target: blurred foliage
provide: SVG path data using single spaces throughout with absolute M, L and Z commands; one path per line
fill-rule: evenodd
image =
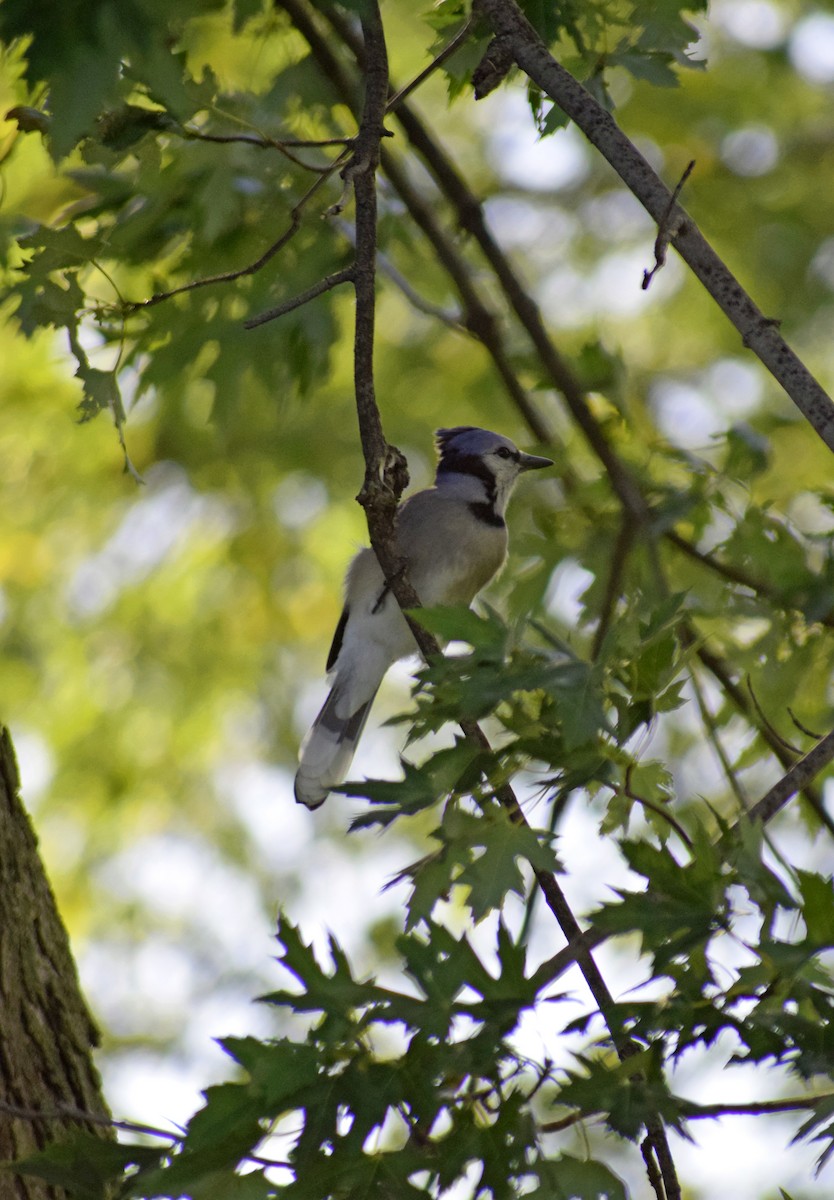
M 16 735 L 44 854 L 105 1029 L 110 1063 L 138 1047 L 179 1048 L 204 996 L 247 997 L 271 977 L 242 932 L 271 920 L 277 899 L 303 923 L 313 897 L 349 910 L 332 863 L 355 855 L 368 872 L 379 828 L 392 840 L 406 915 L 386 896 L 351 940 L 360 961 L 376 973 L 399 963 L 415 987 L 393 992 L 356 974 L 336 941 L 326 970 L 285 916 L 281 951 L 302 992 L 269 998 L 287 1027 L 277 1041 L 227 1040 L 239 1081 L 214 1087 L 174 1152 L 72 1148 L 38 1168 L 92 1197 L 123 1167 L 141 1173 L 124 1194 L 349 1196 L 447 1188 L 479 1161 L 492 1195 L 624 1196 L 643 1166 L 609 1139 L 540 1133 L 554 1107 L 634 1140 L 652 1111 L 684 1130 L 693 1106 L 673 1089 L 668 1068 L 687 1050 L 758 1064 L 775 1091 L 788 1072 L 825 1094 L 832 1075 L 830 976 L 821 955 L 831 946 L 830 823 L 813 792 L 771 834 L 731 824 L 832 721 L 833 493 L 828 452 L 742 345 L 716 306 L 673 258 L 644 293 L 655 230 L 612 173 L 519 76 L 475 107 L 468 82 L 486 44 L 481 29 L 410 98 L 477 198 L 585 388 L 596 422 L 640 483 L 652 521 L 634 531 L 460 217 L 429 176 L 393 115 L 386 147 L 431 209 L 496 321 L 509 364 L 554 436 L 559 483 L 521 487 L 512 515 L 512 560 L 479 614 L 424 613 L 428 625 L 464 651 L 419 673 L 402 780 L 360 783 L 352 838 L 338 797 L 314 821 L 289 810 L 292 764 L 339 607 L 339 578 L 365 527 L 353 498 L 364 474 L 352 407 L 351 297 L 337 291 L 254 331 L 243 323 L 351 261 L 349 228 L 326 213 L 342 196 L 337 161 L 356 126 L 350 99 L 322 70 L 285 8 L 255 1 L 0 3 L 0 239 L 3 245 L 0 596 L 3 713 Z M 695 159 L 682 199 L 720 253 L 830 391 L 833 257 L 830 74 L 807 54 L 808 35 L 832 20 L 804 3 L 718 1 L 709 14 L 672 3 L 528 4 L 527 14 L 671 185 Z M 381 178 L 378 390 L 387 436 L 406 451 L 415 486 L 429 480 L 431 430 L 471 422 L 534 442 L 467 318 L 444 256 L 414 222 L 392 181 Z M 609 1014 L 642 1049 L 633 1073 L 616 1063 L 591 1008 L 571 1022 L 582 1052 L 559 1065 L 524 1058 L 513 1031 L 524 1012 L 550 1005 L 552 930 L 536 966 L 524 943 L 548 922 L 532 905 L 530 867 L 573 871 L 553 835 L 580 809 L 615 847 L 627 881 L 613 901 L 603 879 L 582 882 L 595 929 L 634 939 L 658 988 Z M 387 0 L 384 13 L 395 87 L 415 76 L 460 27 L 465 5 L 443 0 L 424 18 L 408 0 Z M 186 960 L 186 981 L 166 1010 L 163 973 L 137 988 L 148 943 Z M 274 1127 L 285 1140 L 284 1174 L 232 1174 Z M 355 78 L 339 25 L 362 5 L 314 6 L 323 39 Z M 492 754 L 436 734 L 461 714 L 488 721 Z M 493 793 L 513 778 L 535 829 L 511 826 Z M 834 1135 L 824 1099 L 803 1128 L 827 1156 Z M 743 964 L 723 962 L 727 941 L 744 943 Z M 477 940 L 500 911 L 495 951 Z

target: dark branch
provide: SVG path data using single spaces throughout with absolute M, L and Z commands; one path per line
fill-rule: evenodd
M 775 816 L 794 795 L 806 788 L 816 777 L 834 758 L 834 730 L 823 737 L 806 755 L 793 765 L 779 781 L 749 810 L 748 817 L 753 820 L 759 820 L 765 823 Z
M 231 144 L 235 143 L 251 145 L 259 149 L 275 149 L 295 165 L 310 172 L 327 175 L 331 173 L 332 167 L 331 163 L 317 164 L 307 163 L 293 152 L 293 148 L 302 147 L 312 148 L 319 146 L 345 146 L 350 144 L 350 139 L 334 139 L 323 142 L 306 141 L 290 142 L 271 138 L 265 135 L 244 133 L 223 135 L 213 134 L 183 127 L 181 136 L 187 139 L 220 144 Z
M 774 736 L 770 729 L 757 723 L 755 710 L 746 692 L 734 677 L 732 668 L 726 660 L 702 643 L 701 637 L 688 622 L 683 622 L 679 628 L 678 635 L 686 647 L 693 649 L 702 666 L 716 679 L 726 696 L 740 713 L 751 723 L 783 768 L 790 769 L 794 764 L 794 756 L 786 750 L 781 739 Z M 802 790 L 807 801 L 821 820 L 828 820 L 827 815 L 821 816 L 824 812 L 821 798 L 809 782 Z
M 392 112 L 433 73 L 456 52 L 470 34 L 473 23 L 470 17 L 465 22 L 462 27 L 452 39 L 418 75 L 392 96 L 387 105 L 387 111 Z
M 790 1098 L 753 1102 L 698 1104 L 687 1101 L 681 1101 L 681 1116 L 687 1120 L 715 1119 L 725 1116 L 753 1116 L 798 1111 L 812 1110 L 820 1104 L 834 1099 L 834 1093 L 823 1093 L 815 1096 Z M 573 1112 L 555 1120 L 542 1123 L 537 1127 L 540 1133 L 559 1132 L 588 1118 L 588 1113 Z
M 132 1121 L 115 1119 L 70 1105 L 60 1104 L 52 1109 L 41 1109 L 15 1105 L 0 1099 L 0 1113 L 19 1120 L 38 1122 L 71 1122 L 115 1129 L 178 1142 L 182 1140 L 183 1135 L 177 1132 L 164 1130 Z
M 260 314 L 244 322 L 244 329 L 252 329 L 285 315 L 303 306 L 320 295 L 332 290 L 344 283 L 353 281 L 354 275 L 354 267 L 350 266 L 323 278 L 303 292 Z

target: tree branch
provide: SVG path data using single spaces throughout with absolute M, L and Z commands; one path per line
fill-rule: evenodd
M 333 163 L 311 164 L 305 162 L 292 152 L 295 148 L 317 148 L 338 146 L 343 148 L 350 145 L 352 140 L 348 138 L 326 139 L 320 141 L 297 139 L 281 140 L 255 133 L 243 133 L 222 135 L 209 133 L 183 126 L 180 135 L 189 140 L 194 140 L 219 144 L 247 144 L 259 149 L 275 149 L 295 165 L 314 173 L 329 175 L 332 171 Z
M 778 813 L 791 798 L 810 784 L 815 778 L 834 758 L 834 731 L 827 733 L 808 753 L 792 766 L 786 773 L 747 813 L 747 817 L 752 820 L 759 820 L 765 823 Z
M 732 702 L 740 713 L 748 720 L 768 746 L 779 763 L 790 773 L 795 764 L 793 755 L 786 751 L 781 739 L 774 736 L 769 727 L 759 725 L 755 722 L 753 707 L 744 690 L 733 677 L 731 668 L 723 658 L 703 645 L 699 645 L 699 637 L 688 623 L 683 623 L 680 627 L 679 635 L 686 645 L 693 648 L 699 660 L 709 673 L 717 680 L 725 694 Z M 800 787 L 808 803 L 823 825 L 831 822 L 824 809 L 820 795 L 812 785 L 811 778 L 803 782 Z
M 392 112 L 435 71 L 454 54 L 467 38 L 472 30 L 473 22 L 470 16 L 464 23 L 460 30 L 442 50 L 437 54 L 433 60 L 408 83 L 392 96 L 387 105 L 387 111 Z
M 161 1129 L 127 1120 L 115 1119 L 105 1114 L 85 1110 L 71 1104 L 60 1104 L 51 1109 L 45 1108 L 41 1109 L 16 1105 L 0 1099 L 0 1113 L 16 1119 L 35 1122 L 71 1122 L 141 1134 L 181 1143 L 184 1134 Z
M 354 368 L 357 409 L 366 464 L 366 480 L 359 498 L 366 510 L 371 541 L 388 584 L 403 610 L 420 602 L 396 561 L 393 519 L 398 493 L 391 504 L 392 493 L 381 478 L 388 466 L 390 452 L 383 435 L 373 387 L 374 271 L 376 244 L 376 198 L 373 168 L 379 159 L 387 81 L 387 58 L 378 6 L 374 0 L 363 14 L 366 91 L 362 120 L 356 146 L 358 165 L 354 178 L 356 205 L 356 262 L 354 283 L 357 303 Z M 581 929 L 553 872 L 534 868 L 537 882 L 568 943 L 577 947 L 577 963 L 611 1033 L 620 1058 L 627 1058 L 636 1051 L 615 1015 L 613 998 L 589 950 L 584 948 Z M 647 1131 L 656 1152 L 669 1167 L 671 1163 L 665 1131 L 658 1118 L 648 1122 Z M 513 822 L 528 825 L 512 788 L 505 784 L 495 792 Z M 477 722 L 465 719 L 460 725 L 467 739 L 488 753 L 492 747 Z M 440 652 L 436 642 L 409 622 L 422 652 L 430 658 Z M 678 1200 L 680 1193 L 673 1167 L 667 1189 L 668 1200 Z
M 606 159 L 659 226 L 666 219 L 675 230 L 671 243 L 740 333 L 745 346 L 751 349 L 778 381 L 826 445 L 834 452 L 834 402 L 780 335 L 774 321 L 765 317 L 697 228 L 691 217 L 674 202 L 674 196 L 619 127 L 610 114 L 554 59 L 514 0 L 476 0 L 473 9 L 487 19 L 496 35 L 506 39 L 517 65 L 570 117 Z
M 681 1117 L 686 1120 L 715 1119 L 724 1116 L 752 1116 L 810 1110 L 816 1108 L 818 1104 L 834 1100 L 834 1093 L 823 1093 L 815 1096 L 790 1098 L 753 1102 L 698 1104 L 686 1100 L 681 1101 Z M 574 1112 L 552 1121 L 541 1123 L 537 1128 L 539 1133 L 559 1132 L 588 1118 L 588 1113 Z
M 731 582 L 749 589 L 785 611 L 796 610 L 796 606 L 791 604 L 766 580 L 751 575 L 744 569 L 718 559 L 711 553 L 703 551 L 672 528 L 664 531 L 664 538 L 689 558 Z M 814 622 L 834 629 L 834 611 L 830 610 L 826 614 L 814 617 Z
M 173 297 L 212 285 L 229 283 L 257 273 L 294 237 L 300 228 L 303 210 L 333 172 L 346 161 L 349 152 L 347 150 L 337 158 L 325 174 L 321 174 L 299 200 L 291 211 L 289 225 L 281 235 L 258 259 L 244 267 L 195 280 L 169 290 L 155 294 L 143 301 L 127 302 L 122 310 L 126 313 L 131 313 L 154 306 Z
M 289 313 L 303 306 L 320 295 L 332 290 L 346 282 L 353 282 L 355 266 L 349 266 L 320 280 L 305 291 L 256 316 L 245 321 L 244 328 L 248 330 L 255 328 Z

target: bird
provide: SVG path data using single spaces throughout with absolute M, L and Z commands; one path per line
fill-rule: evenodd
M 508 535 L 504 511 L 520 474 L 553 466 L 551 459 L 522 452 L 506 436 L 468 425 L 436 430 L 438 461 L 434 485 L 409 497 L 398 511 L 395 549 L 406 565 L 407 575 L 423 606 L 470 605 L 476 596 L 500 571 L 507 557 Z M 332 688 L 300 747 L 294 790 L 296 802 L 316 810 L 346 777 L 375 696 L 387 670 L 394 662 L 417 652 L 416 643 L 371 548 L 363 548 L 352 559 L 345 578 L 344 603 L 325 668 Z

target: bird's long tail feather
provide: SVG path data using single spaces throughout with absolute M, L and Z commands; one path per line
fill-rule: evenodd
M 296 801 L 311 809 L 318 808 L 326 799 L 330 791 L 344 781 L 366 722 L 375 694 L 346 719 L 337 714 L 338 688 L 333 688 L 301 745 L 299 753 L 299 766 L 295 779 L 294 789 Z

